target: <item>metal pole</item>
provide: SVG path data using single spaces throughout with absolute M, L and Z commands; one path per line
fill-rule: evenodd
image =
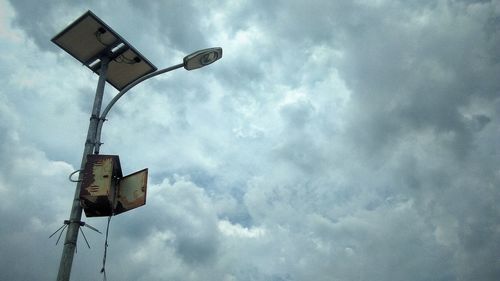
M 71 269 L 77 242 L 78 235 L 82 213 L 82 209 L 80 202 L 81 177 L 82 173 L 80 173 L 79 180 L 80 180 L 77 184 L 72 205 L 69 222 L 63 248 L 57 279 L 57 281 L 69 281 L 70 277 Z M 103 97 L 109 59 L 106 55 L 101 58 L 101 64 L 98 83 L 97 87 L 91 116 L 84 151 L 82 157 L 80 169 L 84 170 L 88 154 L 92 154 L 95 144 L 95 139 Z

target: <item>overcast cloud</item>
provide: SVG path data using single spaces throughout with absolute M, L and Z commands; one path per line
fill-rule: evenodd
M 500 97 L 500 1 L 401 1 L 389 0 L 367 1 L 56 1 L 0 0 L 0 267 L 0 280 L 55 280 L 63 245 L 48 237 L 68 218 L 75 185 L 67 179 L 79 166 L 98 77 L 49 40 L 87 10 L 91 10 L 160 68 L 179 63 L 186 54 L 215 45 L 224 48 L 224 57 L 217 63 L 196 71 L 177 70 L 136 87 L 113 108 L 104 127 L 101 154 L 119 154 L 124 174 L 149 167 L 148 205 L 111 219 L 106 270 L 109 280 L 219 280 L 226 281 L 371 280 L 500 280 Z M 105 237 L 83 228 L 92 248 L 88 250 L 80 234 L 71 280 L 100 280 Z M 83 218 L 88 223 L 104 232 L 106 218 Z M 107 85 L 105 103 L 117 92 Z

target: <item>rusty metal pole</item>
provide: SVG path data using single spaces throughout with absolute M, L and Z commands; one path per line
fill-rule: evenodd
M 63 248 L 57 279 L 57 281 L 69 281 L 76 246 L 82 214 L 82 209 L 80 202 L 81 177 L 82 173 L 80 173 L 79 180 L 77 184 L 72 205 L 69 222 Z M 106 80 L 107 71 L 109 59 L 106 55 L 101 58 L 101 63 L 98 82 L 89 126 L 80 168 L 82 171 L 85 167 L 87 155 L 92 154 L 95 145 L 97 128 L 100 114 Z

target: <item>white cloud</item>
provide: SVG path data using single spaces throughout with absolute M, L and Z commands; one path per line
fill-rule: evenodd
M 226 220 L 220 220 L 218 224 L 219 229 L 223 235 L 232 236 L 240 238 L 253 238 L 265 235 L 266 232 L 264 228 L 256 227 L 249 228 L 241 226 L 240 224 L 233 224 L 230 222 Z

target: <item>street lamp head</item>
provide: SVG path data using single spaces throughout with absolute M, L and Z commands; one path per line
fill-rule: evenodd
M 222 57 L 222 48 L 218 47 L 214 47 L 216 48 L 211 48 L 200 50 L 189 55 L 184 58 L 183 63 L 185 70 L 191 70 L 203 67 L 212 63 L 216 61 Z

